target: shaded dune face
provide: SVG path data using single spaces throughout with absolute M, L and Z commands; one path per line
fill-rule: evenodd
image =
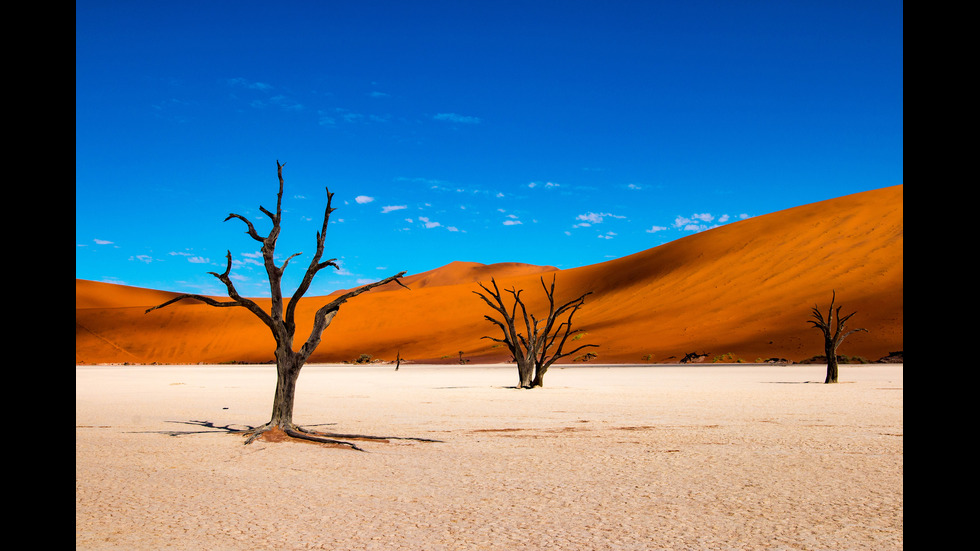
M 807 323 L 813 305 L 826 309 L 834 290 L 845 313 L 858 311 L 848 326 L 868 328 L 845 339 L 839 353 L 874 360 L 903 348 L 903 185 L 899 185 L 798 207 L 725 225 L 615 260 L 568 270 L 514 263 L 490 264 L 459 262 L 403 278 L 410 291 L 392 284 L 361 295 L 348 302 L 325 332 L 312 362 L 348 361 L 366 353 L 377 359 L 392 360 L 397 356 L 417 362 L 457 362 L 461 351 L 470 362 L 507 362 L 510 354 L 482 336 L 498 331 L 482 317 L 491 312 L 473 292 L 493 277 L 502 288 L 519 288 L 531 312 L 547 312 L 540 279 L 556 278 L 556 301 L 563 302 L 592 291 L 573 321 L 586 333 L 581 341 L 600 345 L 595 362 L 634 363 L 675 362 L 690 352 L 707 353 L 710 358 L 729 353 L 748 362 L 776 357 L 796 361 L 822 354 L 822 336 Z M 144 310 L 176 294 L 76 279 L 76 363 L 172 363 L 271 362 L 275 343 L 265 326 L 242 308 L 215 308 L 188 300 L 145 315 Z M 297 309 L 297 342 L 308 336 L 314 312 L 328 297 L 306 297 Z M 256 300 L 267 308 L 269 300 Z

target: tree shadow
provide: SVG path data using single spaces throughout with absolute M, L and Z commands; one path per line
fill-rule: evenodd
M 166 421 L 171 423 L 198 426 L 203 430 L 188 430 L 182 431 L 178 430 L 162 431 L 136 431 L 134 432 L 162 434 L 174 437 L 196 434 L 216 434 L 221 433 L 247 435 L 254 432 L 258 427 L 247 425 L 238 425 L 234 424 L 218 425 L 211 421 L 190 420 L 186 421 Z M 341 438 L 346 440 L 367 441 L 382 443 L 387 443 L 392 440 L 397 440 L 432 443 L 443 443 L 441 440 L 418 437 L 382 436 L 314 431 L 303 429 L 307 433 L 326 438 Z M 335 425 L 335 423 L 307 425 L 311 427 L 319 427 L 331 425 Z M 356 446 L 352 446 L 355 450 L 364 451 Z
M 828 383 L 821 381 L 769 381 L 768 384 L 816 384 L 823 385 Z M 851 383 L 855 381 L 840 381 L 830 384 L 842 384 Z

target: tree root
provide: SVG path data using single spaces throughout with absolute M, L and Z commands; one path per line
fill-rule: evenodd
M 243 445 L 248 445 L 263 434 L 278 430 L 287 436 L 292 438 L 326 444 L 347 447 L 353 450 L 360 451 L 366 451 L 352 442 L 330 438 L 331 435 L 305 429 L 296 425 L 292 425 L 285 427 L 280 427 L 269 424 L 266 424 L 246 432 L 246 434 L 250 434 Z
M 356 451 L 367 451 L 349 440 L 369 441 L 387 443 L 391 440 L 410 440 L 422 442 L 442 442 L 438 440 L 415 437 L 391 437 L 350 434 L 326 433 L 308 429 L 292 424 L 287 427 L 278 427 L 267 423 L 259 427 L 244 432 L 249 435 L 244 444 L 248 445 L 261 435 L 268 432 L 278 430 L 287 436 L 296 439 L 331 445 L 346 447 Z
M 440 443 L 440 440 L 417 437 L 406 437 L 376 436 L 353 434 L 331 433 L 317 431 L 291 424 L 287 427 L 280 427 L 267 423 L 258 427 L 246 426 L 216 425 L 210 421 L 191 420 L 193 421 L 171 421 L 171 422 L 198 426 L 209 430 L 185 431 L 148 431 L 166 434 L 173 437 L 191 434 L 204 434 L 222 431 L 234 434 L 240 434 L 248 436 L 244 444 L 247 445 L 266 433 L 271 441 L 283 441 L 288 438 L 344 447 L 357 451 L 368 451 L 348 440 L 365 441 L 387 443 L 391 440 L 405 440 Z

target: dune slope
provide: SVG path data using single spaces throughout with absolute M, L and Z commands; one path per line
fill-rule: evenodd
M 367 353 L 378 359 L 436 362 L 458 361 L 460 351 L 470 361 L 507 361 L 508 353 L 483 337 L 496 329 L 482 317 L 490 311 L 472 292 L 479 289 L 476 283 L 494 277 L 502 287 L 523 289 L 529 307 L 537 312 L 546 307 L 540 279 L 556 278 L 559 302 L 592 292 L 574 320 L 586 333 L 581 342 L 600 344 L 595 362 L 635 363 L 676 361 L 689 352 L 706 353 L 709 359 L 728 353 L 747 361 L 777 357 L 797 361 L 822 353 L 821 335 L 806 322 L 815 303 L 826 309 L 834 290 L 846 313 L 857 311 L 849 326 L 869 329 L 849 336 L 838 352 L 874 360 L 903 348 L 903 185 L 899 185 L 798 207 L 726 225 L 616 260 L 567 270 L 513 263 L 486 265 L 463 261 L 404 278 L 411 291 L 395 286 L 377 289 L 347 302 L 328 330 L 312 362 L 346 361 Z M 147 315 L 143 311 L 175 294 L 76 279 L 76 363 L 172 363 L 271 362 L 275 345 L 266 327 L 242 308 L 214 308 L 188 300 Z M 307 297 L 297 310 L 298 340 L 308 334 L 313 313 L 326 297 Z

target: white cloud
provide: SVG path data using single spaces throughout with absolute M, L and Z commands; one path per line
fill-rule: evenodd
M 599 213 L 589 212 L 577 216 L 575 220 L 581 220 L 584 222 L 591 224 L 595 224 L 602 223 L 604 218 L 607 217 L 621 219 L 626 217 L 621 215 L 616 215 L 609 213 Z
M 240 262 L 244 264 L 250 264 L 258 266 L 264 265 L 264 261 L 261 252 L 245 252 L 240 255 L 246 258 Z
M 365 196 L 361 195 L 356 197 L 355 200 L 358 204 L 365 204 L 374 201 L 374 197 Z
M 137 255 L 130 257 L 130 260 L 137 260 L 145 263 L 149 263 L 152 262 L 152 257 L 151 257 L 147 255 Z
M 95 238 L 97 239 L 94 239 L 94 242 L 99 245 L 104 245 L 113 244 L 113 242 L 111 241 L 99 239 Z
M 432 117 L 436 120 L 458 123 L 474 124 L 481 122 L 478 117 L 461 115 L 454 113 L 440 113 Z
M 419 221 L 423 223 L 424 227 L 428 229 L 441 226 L 441 223 L 433 221 L 426 217 L 419 217 Z
M 391 205 L 389 206 L 383 206 L 381 212 L 384 213 L 388 213 L 394 211 L 405 209 L 407 208 L 407 205 Z
M 519 220 L 505 220 L 502 225 L 522 225 L 522 222 Z
M 318 125 L 333 125 L 337 122 L 335 118 L 327 114 L 323 111 L 317 111 L 318 119 Z
M 673 224 L 674 227 L 687 231 L 699 232 L 711 228 L 706 224 L 715 220 L 715 217 L 709 213 L 698 213 L 690 215 L 692 217 L 677 216 Z M 727 215 L 722 217 L 727 220 Z
M 669 228 L 662 226 L 658 226 L 654 225 L 650 228 L 652 229 L 644 230 L 648 233 L 655 233 L 661 231 L 667 230 Z
M 233 78 L 228 80 L 229 84 L 255 90 L 266 91 L 270 90 L 274 87 L 266 83 L 249 81 L 246 79 L 238 77 L 240 78 Z
M 199 264 L 209 264 L 211 259 L 197 255 L 187 252 L 170 252 L 169 255 L 174 256 L 182 256 L 186 258 L 189 262 Z M 261 253 L 254 253 L 250 256 L 261 256 Z M 249 256 L 249 254 L 245 252 L 245 256 Z
M 303 110 L 304 106 L 291 98 L 281 95 L 270 97 L 270 102 L 283 109 L 296 111 Z
M 633 184 L 629 184 L 628 183 L 627 188 L 633 190 L 637 190 L 642 189 L 639 185 Z

